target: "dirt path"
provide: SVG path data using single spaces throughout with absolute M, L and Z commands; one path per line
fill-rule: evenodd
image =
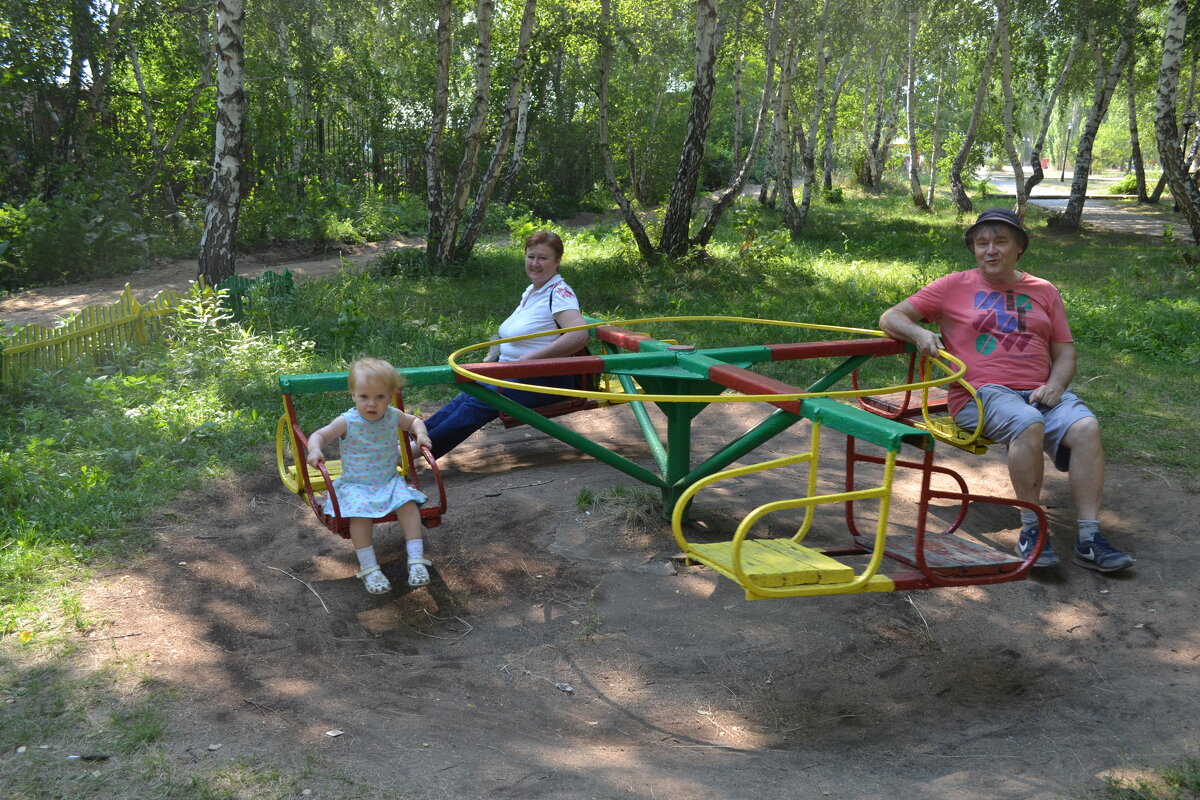
M 10 330 L 12 326 L 32 324 L 52 325 L 55 319 L 68 316 L 89 305 L 112 304 L 119 298 L 126 284 L 130 285 L 135 297 L 143 302 L 168 289 L 185 291 L 196 276 L 196 259 L 178 259 L 169 263 L 135 271 L 132 275 L 98 279 L 68 286 L 43 287 L 0 297 L 0 331 Z M 290 253 L 282 251 L 240 257 L 238 273 L 251 278 L 266 270 L 281 272 L 286 268 L 299 278 L 330 274 L 346 268 L 360 268 L 387 251 L 408 247 L 423 247 L 423 239 L 408 239 L 379 242 L 358 246 L 349 245 L 320 255 Z

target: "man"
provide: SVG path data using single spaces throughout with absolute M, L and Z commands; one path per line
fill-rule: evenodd
M 976 390 L 984 410 L 983 436 L 1008 445 L 1008 471 L 1017 499 L 1038 504 L 1044 476 L 1043 450 L 1052 458 L 1057 469 L 1066 472 L 1079 523 L 1074 549 L 1074 563 L 1105 573 L 1126 569 L 1135 559 L 1113 548 L 1100 533 L 1098 519 L 1104 479 L 1104 455 L 1097 421 L 1093 413 L 1067 388 L 1076 371 L 1076 352 L 1060 294 L 1052 284 L 1017 269 L 1017 263 L 1029 244 L 1028 235 L 1016 213 L 999 208 L 983 212 L 965 234 L 966 245 L 975 257 L 977 268 L 941 277 L 882 314 L 879 327 L 891 337 L 913 343 L 922 355 L 935 356 L 941 346 L 966 364 L 965 378 Z M 955 383 L 949 390 L 949 409 L 958 425 L 972 431 L 976 426 L 978 409 L 967 391 Z M 1034 547 L 1038 536 L 1036 513 L 1022 509 L 1017 553 L 1027 557 Z M 1055 567 L 1061 562 L 1048 541 L 1035 566 Z M 923 321 L 937 324 L 942 337 L 920 325 Z

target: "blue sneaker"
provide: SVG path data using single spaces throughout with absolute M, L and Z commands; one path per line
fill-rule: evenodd
M 1016 551 L 1021 558 L 1027 558 L 1036 546 L 1038 535 L 1038 526 L 1034 524 L 1022 529 L 1019 535 Z M 1061 562 L 1060 558 L 1053 550 L 1048 539 L 1037 561 L 1032 565 L 1036 568 L 1058 567 Z
M 1074 548 L 1074 562 L 1083 567 L 1105 573 L 1115 572 L 1127 568 L 1135 563 L 1135 559 L 1129 555 L 1113 548 L 1104 538 L 1101 534 L 1097 533 L 1091 539 L 1086 541 L 1077 539 Z

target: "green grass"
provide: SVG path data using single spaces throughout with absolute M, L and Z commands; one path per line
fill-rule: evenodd
M 32 797 L 136 796 L 136 786 L 162 797 L 291 797 L 301 788 L 295 766 L 225 763 L 217 770 L 187 773 L 172 765 L 162 749 L 171 727 L 157 715 L 163 700 L 130 676 L 81 672 L 69 644 L 92 625 L 73 587 L 99 565 L 122 561 L 151 542 L 138 522 L 186 488 L 212 476 L 262 468 L 279 412 L 276 378 L 281 373 L 340 371 L 361 354 L 379 355 L 402 367 L 442 363 L 449 351 L 490 337 L 526 284 L 517 244 L 505 240 L 479 247 L 469 263 L 430 274 L 418 254 L 391 254 L 371 270 L 300 282 L 290 297 L 259 297 L 241 325 L 229 325 L 211 303 L 193 298 L 167 340 L 121 353 L 99 370 L 62 370 L 0 387 L 0 690 L 9 701 L 0 715 L 0 749 L 33 744 L 22 769 Z M 775 213 L 744 203 L 728 215 L 707 254 L 676 262 L 642 263 L 624 227 L 611 225 L 564 232 L 568 248 L 563 270 L 591 315 L 607 319 L 719 314 L 875 328 L 879 313 L 935 277 L 972 264 L 960 237 L 965 224 L 943 200 L 936 214 L 917 213 L 903 196 L 871 197 L 846 189 L 842 204 L 814 204 L 804 239 L 790 242 Z M 1181 246 L 1119 235 L 1049 233 L 1032 209 L 1033 246 L 1021 266 L 1061 286 L 1081 354 L 1076 389 L 1102 417 L 1110 461 L 1178 471 L 1192 490 L 1200 489 L 1200 425 L 1193 410 L 1200 391 L 1200 279 L 1193 258 Z M 138 765 L 123 795 L 103 767 L 62 775 L 37 765 L 53 757 L 35 748 L 40 736 L 137 755 Z M 701 345 L 776 342 L 814 336 L 803 330 L 713 323 L 657 323 L 639 329 Z M 346 398 L 332 397 L 307 405 L 302 422 L 311 430 L 348 406 Z M 762 364 L 761 370 L 799 384 L 823 364 Z M 409 409 L 438 405 L 453 393 L 453 386 L 412 389 Z M 347 785 L 338 796 L 364 796 Z

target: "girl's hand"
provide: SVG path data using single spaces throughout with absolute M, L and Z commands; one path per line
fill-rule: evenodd
M 317 467 L 325 460 L 322 451 L 319 447 L 309 449 L 306 461 L 311 467 Z
M 423 448 L 432 448 L 432 442 L 427 433 L 421 433 L 417 434 L 415 438 L 418 449 Z

